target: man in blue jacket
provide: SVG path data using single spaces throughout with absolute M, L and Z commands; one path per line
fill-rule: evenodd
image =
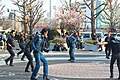
M 42 53 L 42 51 L 49 52 L 49 50 L 47 50 L 44 46 L 44 44 L 46 40 L 45 40 L 47 36 L 48 32 L 48 29 L 47 28 L 43 28 L 41 32 L 41 34 L 36 34 L 34 37 L 33 41 L 32 42 L 33 52 L 35 59 L 36 64 L 31 77 L 31 80 L 37 80 L 37 78 L 36 77 L 40 67 L 40 59 L 43 63 L 43 69 L 44 67 L 43 71 L 44 69 L 43 74 L 43 80 L 51 80 L 49 79 L 48 78 L 48 61 L 47 61 Z
M 70 59 L 67 61 L 75 62 L 74 49 L 75 51 L 76 45 L 76 38 L 75 37 L 76 33 L 74 33 L 71 35 L 69 37 L 67 32 L 65 33 L 66 37 L 66 42 L 69 49 L 69 51 Z

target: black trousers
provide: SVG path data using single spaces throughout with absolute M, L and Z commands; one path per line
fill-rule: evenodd
M 110 67 L 110 72 L 112 77 L 113 75 L 113 66 L 116 60 L 117 60 L 117 65 L 119 73 L 119 78 L 120 76 L 120 53 L 118 54 L 112 54 L 111 58 Z
M 107 45 L 106 44 L 105 49 L 106 56 L 110 56 L 111 49 L 109 45 Z
M 25 71 L 27 71 L 29 67 L 30 66 L 31 66 L 31 70 L 32 72 L 34 67 L 33 62 L 33 58 L 29 51 L 25 51 L 25 53 L 24 53 L 28 60 L 29 60 L 25 69 Z
M 11 48 L 7 47 L 8 52 L 10 53 L 10 57 L 9 57 L 4 61 L 8 61 L 6 62 L 10 61 L 10 65 L 13 65 L 13 61 L 15 54 Z
M 19 43 L 19 47 L 21 48 L 21 51 L 20 51 L 16 54 L 19 55 L 24 52 L 24 45 L 20 45 Z M 22 61 L 25 57 L 25 56 L 24 53 L 21 59 Z

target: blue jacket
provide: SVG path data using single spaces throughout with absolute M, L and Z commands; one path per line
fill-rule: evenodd
M 46 42 L 45 38 L 41 37 L 43 36 L 41 35 L 36 34 L 34 37 L 34 40 L 33 38 L 31 45 L 32 43 L 32 48 L 35 52 L 39 52 L 40 50 L 40 52 L 44 50 L 44 51 L 47 50 L 44 46 L 45 40 Z
M 76 46 L 76 38 L 73 36 L 69 36 L 66 40 L 66 42 L 68 46 L 68 47 L 73 48 L 77 47 Z

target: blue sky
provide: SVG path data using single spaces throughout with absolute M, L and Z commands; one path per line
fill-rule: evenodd
M 2 0 L 2 2 L 1 3 L 5 5 L 5 11 L 3 15 L 6 16 L 10 13 L 7 12 L 7 9 L 11 9 L 9 10 L 13 9 L 17 9 L 18 8 L 14 5 L 13 5 L 11 0 Z M 44 6 L 43 7 L 45 11 L 46 9 L 48 13 L 49 11 L 49 6 L 50 2 L 49 4 L 50 0 L 43 0 L 44 2 Z M 58 6 L 56 7 L 60 6 L 61 2 L 60 4 L 60 0 L 51 0 L 51 3 L 52 7 L 50 8 L 53 8 L 53 6 Z

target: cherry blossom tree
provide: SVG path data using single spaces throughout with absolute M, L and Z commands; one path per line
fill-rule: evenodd
M 81 6 L 79 2 L 75 1 L 74 3 L 71 3 L 71 0 L 68 1 L 70 2 L 68 2 L 65 0 L 61 0 L 62 5 L 63 3 L 62 7 L 60 7 L 58 12 L 58 16 L 61 21 L 60 25 L 61 29 L 65 29 L 69 32 L 71 33 L 71 32 L 75 30 L 79 30 L 80 28 L 81 21 L 82 23 L 84 20 L 84 15 L 81 10 Z

